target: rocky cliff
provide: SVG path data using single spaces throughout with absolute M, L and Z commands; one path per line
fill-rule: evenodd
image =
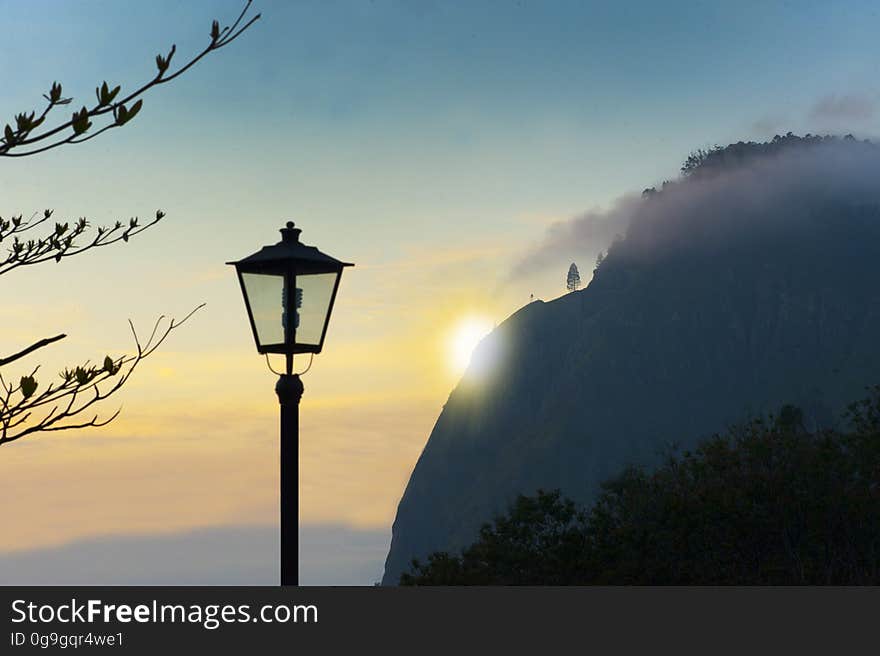
M 536 301 L 516 312 L 479 346 L 474 364 L 451 394 L 416 465 L 399 506 L 383 583 L 394 585 L 412 558 L 469 545 L 481 524 L 503 510 L 517 493 L 532 493 L 538 488 L 560 488 L 564 494 L 588 503 L 601 482 L 631 463 L 651 465 L 674 443 L 684 447 L 729 425 L 793 402 L 803 408 L 808 421 L 818 425 L 837 423 L 846 403 L 861 396 L 864 386 L 880 381 L 880 156 L 874 146 L 850 140 L 795 139 L 774 149 L 764 144 L 737 144 L 736 157 L 724 163 L 722 150 L 707 153 L 679 180 L 642 196 L 624 239 L 614 243 L 587 288 L 546 303 Z

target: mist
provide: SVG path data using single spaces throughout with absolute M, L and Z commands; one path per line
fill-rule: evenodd
M 561 270 L 572 260 L 592 258 L 609 247 L 618 235 L 626 235 L 614 251 L 636 258 L 661 257 L 684 249 L 709 253 L 749 240 L 770 238 L 811 223 L 822 222 L 825 228 L 835 220 L 835 212 L 825 212 L 825 208 L 880 206 L 880 148 L 870 143 L 847 138 L 805 142 L 793 137 L 774 153 L 750 152 L 751 143 L 732 146 L 733 156 L 721 165 L 711 166 L 663 184 L 656 193 L 632 194 L 620 198 L 606 211 L 597 210 L 550 226 L 539 244 L 524 254 L 512 268 L 510 279 L 520 278 L 552 267 Z

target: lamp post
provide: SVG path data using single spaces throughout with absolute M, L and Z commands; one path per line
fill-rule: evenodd
M 353 264 L 343 262 L 299 241 L 300 229 L 291 221 L 281 230 L 282 240 L 240 260 L 226 263 L 235 266 L 258 352 L 262 354 L 284 354 L 286 358 L 285 373 L 281 374 L 275 388 L 280 404 L 280 426 L 281 586 L 298 585 L 298 549 L 299 481 L 298 458 L 299 404 L 304 388 L 299 375 L 292 372 L 294 354 L 321 353 L 343 268 Z

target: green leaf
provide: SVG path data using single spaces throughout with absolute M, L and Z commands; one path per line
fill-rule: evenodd
M 87 370 L 81 367 L 77 367 L 75 371 L 75 377 L 78 384 L 82 385 L 88 382 L 89 375 Z
M 110 104 L 119 90 L 119 85 L 111 92 L 105 80 L 100 88 L 96 88 L 96 95 L 98 99 L 98 106 L 105 106 Z
M 113 361 L 111 357 L 108 354 L 103 361 L 103 370 L 111 375 L 115 374 L 118 370 Z
M 142 100 L 137 100 L 128 111 L 128 116 L 126 121 L 130 121 L 140 110 L 143 104 Z
M 118 105 L 116 113 L 116 121 L 117 125 L 123 125 L 132 119 L 140 110 L 142 106 L 142 100 L 139 100 L 134 103 L 130 109 L 128 109 L 123 105 Z
M 32 128 L 34 117 L 34 112 L 31 112 L 31 114 L 22 113 L 16 114 L 15 119 L 18 131 L 26 132 Z
M 32 396 L 36 389 L 38 385 L 35 379 L 31 376 L 23 376 L 20 380 L 20 386 L 22 395 L 26 399 Z
M 79 112 L 74 112 L 72 116 L 72 125 L 75 135 L 80 135 L 87 131 L 92 124 L 88 119 L 88 110 L 84 105 Z

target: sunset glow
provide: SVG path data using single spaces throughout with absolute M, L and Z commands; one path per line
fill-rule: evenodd
M 463 374 L 471 362 L 472 356 L 474 351 L 482 339 L 494 329 L 494 323 L 487 317 L 471 316 L 462 319 L 456 324 L 449 337 L 448 348 L 449 366 L 454 374 Z

